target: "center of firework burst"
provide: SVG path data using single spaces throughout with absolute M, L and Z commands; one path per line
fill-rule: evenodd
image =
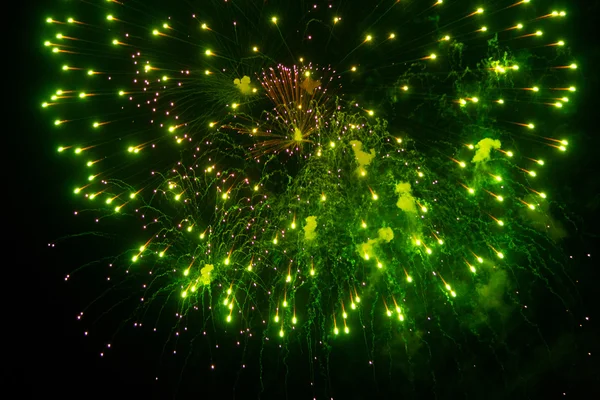
M 303 140 L 303 135 L 301 130 L 296 127 L 294 129 L 294 133 L 293 140 L 296 142 L 302 142 Z
M 306 77 L 303 81 L 301 87 L 307 92 L 311 94 L 321 85 L 321 81 L 319 80 L 313 80 L 310 76 L 306 76 Z
M 273 108 L 260 110 L 260 118 L 251 118 L 251 126 L 241 124 L 233 126 L 238 132 L 248 134 L 260 140 L 253 145 L 253 156 L 259 157 L 267 153 L 277 153 L 285 151 L 291 154 L 302 149 L 301 144 L 306 142 L 310 143 L 314 134 L 333 113 L 335 108 L 331 100 L 335 97 L 336 87 L 331 87 L 331 83 L 336 79 L 335 72 L 330 68 L 319 68 L 311 64 L 290 67 L 279 65 L 263 70 L 258 80 Z M 235 83 L 241 90 L 244 82 L 241 80 Z

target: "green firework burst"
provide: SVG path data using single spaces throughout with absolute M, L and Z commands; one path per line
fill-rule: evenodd
M 434 329 L 455 343 L 472 336 L 483 342 L 498 340 L 498 327 L 520 313 L 526 321 L 522 288 L 543 287 L 555 293 L 564 278 L 563 255 L 556 244 L 565 234 L 560 215 L 547 196 L 547 164 L 567 155 L 569 130 L 559 121 L 574 111 L 578 67 L 559 33 L 568 15 L 528 1 L 496 1 L 420 4 L 389 1 L 360 16 L 346 8 L 238 1 L 156 6 L 146 2 L 114 1 L 78 4 L 49 18 L 46 46 L 57 63 L 60 85 L 43 106 L 54 122 L 59 153 L 81 168 L 72 172 L 78 215 L 131 234 L 120 238 L 130 249 L 110 256 L 111 272 L 117 269 L 140 304 L 130 309 L 131 321 L 167 327 L 179 336 L 181 330 L 210 331 L 218 337 L 224 332 L 280 345 L 308 347 L 311 353 L 331 354 L 339 342 L 364 341 L 367 362 L 381 359 L 386 346 L 402 344 L 409 359 L 418 352 L 424 334 Z M 175 317 L 162 311 L 176 307 Z

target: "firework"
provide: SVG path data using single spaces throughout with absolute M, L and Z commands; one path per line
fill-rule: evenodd
M 61 85 L 43 106 L 54 121 L 59 152 L 83 167 L 74 192 L 83 209 L 77 216 L 102 222 L 116 220 L 137 228 L 133 237 L 123 238 L 132 249 L 113 256 L 111 269 L 122 269 L 142 303 L 130 311 L 135 324 L 171 325 L 177 334 L 203 320 L 196 330 L 205 334 L 209 323 L 217 337 L 224 331 L 237 332 L 238 338 L 262 337 L 262 344 L 303 342 L 312 352 L 355 336 L 368 341 L 366 362 L 381 358 L 381 341 L 404 347 L 410 359 L 416 338 L 435 328 L 452 338 L 471 332 L 483 341 L 496 316 L 504 322 L 527 301 L 518 296 L 518 287 L 539 278 L 552 290 L 562 256 L 555 243 L 564 233 L 559 216 L 554 217 L 543 178 L 546 163 L 566 155 L 569 131 L 557 122 L 572 107 L 578 69 L 559 33 L 567 14 L 563 11 L 543 10 L 528 0 L 453 4 L 392 1 L 365 14 L 333 12 L 337 7 L 243 2 L 210 3 L 194 10 L 193 5 L 172 3 L 166 11 L 133 1 L 102 1 L 92 14 L 87 4 L 46 20 L 53 38 L 44 43 L 59 63 Z M 161 309 L 176 303 L 175 319 L 152 317 L 151 309 Z
M 303 67 L 294 66 L 290 68 L 280 65 L 262 72 L 259 78 L 260 84 L 264 90 L 264 95 L 269 99 L 273 106 L 271 110 L 263 112 L 262 118 L 257 120 L 242 114 L 235 117 L 245 121 L 228 127 L 241 133 L 257 138 L 250 151 L 256 158 L 271 153 L 277 153 L 284 150 L 290 155 L 304 148 L 306 144 L 312 143 L 310 137 L 316 133 L 321 125 L 332 115 L 335 106 L 332 93 L 326 85 L 335 79 L 331 76 L 326 83 L 321 82 L 327 78 L 321 74 L 318 68 L 314 68 L 310 65 Z M 250 83 L 250 78 L 246 76 L 246 84 Z M 330 74 L 335 71 L 324 71 Z

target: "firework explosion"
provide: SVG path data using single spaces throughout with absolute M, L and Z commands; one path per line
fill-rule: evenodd
M 498 339 L 498 325 L 523 312 L 527 294 L 519 292 L 538 284 L 553 292 L 563 270 L 557 242 L 564 234 L 559 215 L 553 217 L 543 178 L 546 164 L 566 155 L 568 132 L 560 122 L 573 106 L 577 68 L 560 33 L 568 19 L 565 12 L 527 1 L 382 2 L 357 14 L 350 3 L 256 2 L 172 2 L 163 9 L 146 2 L 112 0 L 75 3 L 49 17 L 46 47 L 57 67 L 57 89 L 43 105 L 45 113 L 52 118 L 59 155 L 82 167 L 73 172 L 78 217 L 97 222 L 96 231 L 115 222 L 129 250 L 89 267 L 105 269 L 140 304 L 130 309 L 130 324 L 168 330 L 175 349 L 185 337 L 232 335 L 230 341 L 259 341 L 261 347 L 299 346 L 309 350 L 311 371 L 328 371 L 326 359 L 340 341 L 358 340 L 363 343 L 364 363 L 385 359 L 382 348 L 396 345 L 413 364 L 426 336 L 435 330 L 457 344 L 470 334 L 482 341 Z

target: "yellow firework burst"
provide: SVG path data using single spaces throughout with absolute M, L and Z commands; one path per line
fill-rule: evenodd
M 306 143 L 312 143 L 311 138 L 318 133 L 320 128 L 335 109 L 335 105 L 332 100 L 335 89 L 332 84 L 337 78 L 334 71 L 329 68 L 321 69 L 312 65 L 287 67 L 279 63 L 276 67 L 263 70 L 258 79 L 266 96 L 273 105 L 272 109 L 265 111 L 258 121 L 251 121 L 247 124 L 235 125 L 234 129 L 243 134 L 248 134 L 258 139 L 253 145 L 252 153 L 256 158 L 269 153 L 278 153 L 284 151 L 291 155 L 297 152 L 302 151 Z

